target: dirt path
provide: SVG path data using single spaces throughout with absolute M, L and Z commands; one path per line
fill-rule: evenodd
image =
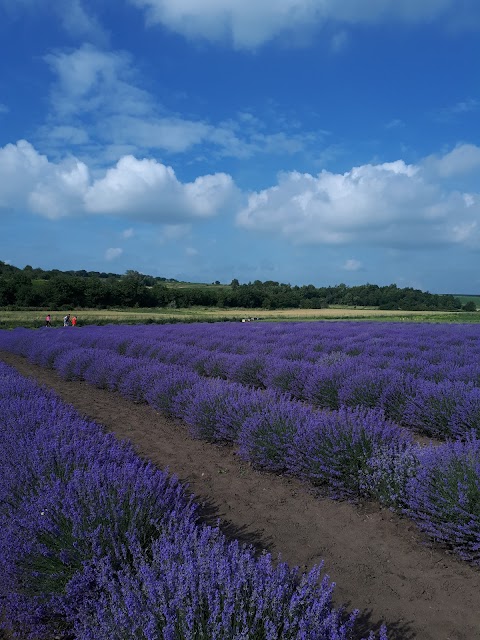
M 113 393 L 96 389 L 81 382 L 68 382 L 61 379 L 54 372 L 32 365 L 20 357 L 0 351 L 0 358 L 23 374 L 51 387 L 67 402 L 73 404 L 80 413 L 94 419 L 121 438 L 128 438 L 133 442 L 138 453 L 187 482 L 198 501 L 204 503 L 205 516 L 215 521 L 220 517 L 224 533 L 268 549 L 290 564 L 306 568 L 325 559 L 325 570 L 337 584 L 335 602 L 362 609 L 361 628 L 377 628 L 383 620 L 388 624 L 391 640 L 480 640 L 480 573 L 441 550 L 428 548 L 413 524 L 373 505 L 364 507 L 314 497 L 305 485 L 296 480 L 256 471 L 236 456 L 233 450 L 190 439 L 186 426 L 165 418 L 147 406 L 134 404 Z

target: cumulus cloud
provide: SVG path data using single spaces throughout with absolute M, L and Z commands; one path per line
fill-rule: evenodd
M 316 175 L 293 171 L 280 174 L 277 183 L 259 192 L 242 194 L 229 174 L 221 173 L 200 176 L 189 182 L 180 181 L 171 167 L 154 160 L 126 155 L 100 174 L 91 170 L 87 164 L 71 156 L 56 162 L 41 154 L 25 140 L 0 148 L 0 212 L 30 212 L 52 219 L 75 215 L 107 215 L 134 221 L 145 221 L 160 224 L 162 241 L 171 241 L 188 234 L 191 223 L 223 214 L 236 215 L 237 225 L 250 231 L 282 235 L 295 244 L 332 245 L 374 245 L 389 248 L 402 248 L 458 244 L 480 248 L 480 146 L 462 144 L 442 155 L 433 155 L 414 165 L 400 160 L 378 164 L 366 164 L 342 173 L 323 171 Z M 352 259 L 343 267 L 353 269 L 356 263 Z M 131 235 L 128 228 L 123 237 Z
M 89 171 L 85 164 L 73 158 L 68 158 L 57 164 L 50 163 L 46 156 L 39 154 L 30 143 L 22 140 L 15 145 L 9 144 L 0 149 L 0 174 L 2 178 L 0 185 L 0 208 L 12 210 L 24 210 L 39 214 L 52 219 L 74 214 L 82 210 L 83 206 L 82 200 L 89 183 Z
M 353 245 L 358 243 L 391 247 L 414 247 L 454 243 L 461 243 L 476 246 L 480 244 L 480 193 L 476 190 L 466 192 L 443 180 L 450 161 L 450 155 L 446 154 L 433 162 L 431 158 L 417 165 L 409 165 L 401 160 L 389 163 L 362 165 L 340 175 L 325 171 L 316 175 L 294 172 L 281 174 L 277 184 L 265 190 L 250 194 L 248 204 L 237 214 L 237 224 L 246 229 L 282 234 L 295 244 Z M 465 163 L 464 168 L 472 169 L 473 163 Z
M 112 261 L 121 256 L 123 252 L 123 248 L 108 248 L 105 252 L 105 256 L 104 256 L 106 261 Z
M 125 229 L 122 233 L 122 237 L 126 239 L 130 238 L 134 236 L 134 229 L 132 228 L 127 228 L 129 229 Z
M 132 4 L 145 11 L 147 24 L 161 24 L 170 29 L 189 38 L 203 38 L 213 41 L 230 41 L 236 49 L 253 49 L 274 38 L 289 31 L 337 23 L 344 25 L 363 24 L 372 24 L 389 21 L 416 23 L 442 19 L 447 23 L 453 14 L 458 22 L 459 14 L 470 14 L 470 18 L 480 15 L 480 10 L 477 0 L 464 0 L 463 7 L 459 10 L 457 0 L 401 0 L 334 0 L 240 0 L 210 0 L 200 3 L 196 0 L 129 0 Z
M 132 214 L 146 220 L 163 222 L 211 217 L 223 210 L 231 203 L 235 196 L 235 187 L 232 179 L 229 175 L 221 173 L 198 177 L 194 182 L 184 183 L 179 182 L 172 168 L 148 159 L 138 160 L 132 156 L 127 156 L 120 159 L 116 166 L 108 170 L 103 178 L 96 180 L 85 194 L 85 207 L 88 212 L 95 213 L 132 216 Z
M 56 163 L 41 154 L 27 141 L 22 140 L 15 145 L 9 144 L 0 149 L 0 209 L 35 213 L 53 219 L 71 215 L 94 214 L 103 214 L 162 223 L 187 223 L 196 219 L 212 217 L 233 206 L 238 196 L 237 188 L 229 175 L 221 173 L 197 177 L 193 182 L 183 183 L 178 180 L 173 169 L 154 160 L 124 156 L 102 176 L 94 179 L 87 165 L 72 157 Z
M 443 155 L 433 155 L 428 157 L 425 162 L 426 168 L 444 178 L 448 178 L 453 176 L 473 173 L 477 173 L 480 169 L 480 147 L 470 144 L 462 144 L 457 146 L 451 151 Z

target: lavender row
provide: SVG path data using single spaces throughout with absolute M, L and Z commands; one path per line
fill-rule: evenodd
M 385 413 L 386 417 L 400 425 L 437 438 L 465 438 L 473 429 L 480 436 L 480 387 L 475 385 L 477 365 L 455 367 L 446 361 L 440 366 L 449 371 L 450 378 L 437 380 L 435 372 L 441 364 L 431 365 L 433 379 L 423 379 L 415 366 L 419 362 L 412 357 L 403 370 L 390 366 L 381 358 L 350 356 L 342 352 L 333 352 L 321 363 L 285 359 L 273 356 L 228 354 L 174 342 L 176 324 L 173 329 L 142 327 L 88 328 L 78 332 L 17 332 L 0 334 L 0 344 L 30 357 L 48 358 L 49 353 L 73 345 L 101 349 L 139 358 L 149 357 L 156 362 L 183 365 L 204 376 L 221 378 L 260 388 L 272 389 L 319 408 L 334 410 L 345 407 L 381 408 Z M 456 345 L 460 336 L 450 336 L 450 341 Z M 228 334 L 231 325 L 222 325 Z M 211 325 L 201 325 L 207 332 Z M 171 337 L 169 341 L 159 341 L 167 336 Z M 182 329 L 183 340 L 187 330 Z
M 39 388 L 4 365 L 0 365 L 0 462 L 0 563 L 2 574 L 0 593 L 4 616 L 3 628 L 19 638 L 75 637 L 79 640 L 107 640 L 124 637 L 150 640 L 213 639 L 312 639 L 346 640 L 352 637 L 356 612 L 349 615 L 332 607 L 333 586 L 318 567 L 303 575 L 281 563 L 274 565 L 268 553 L 256 558 L 250 549 L 229 541 L 216 529 L 196 523 L 195 508 L 178 482 L 137 457 L 130 446 L 104 434 L 97 424 L 83 420 L 53 394 Z M 379 638 L 387 640 L 384 629 Z
M 372 357 L 388 363 L 394 359 L 396 364 L 414 361 L 414 372 L 425 370 L 425 375 L 440 375 L 449 373 L 441 370 L 428 372 L 427 367 L 447 363 L 454 366 L 455 371 L 466 366 L 475 366 L 480 355 L 479 328 L 475 325 L 408 325 L 373 323 L 337 323 L 260 324 L 243 326 L 238 324 L 202 324 L 132 327 L 130 335 L 124 336 L 136 342 L 135 349 L 142 349 L 145 343 L 166 342 L 222 353 L 242 355 L 270 355 L 292 361 L 300 360 L 315 363 L 321 363 L 332 354 L 343 354 L 349 357 Z
M 480 384 L 480 331 L 478 326 L 429 326 L 426 334 L 425 325 L 411 325 L 407 327 L 389 324 L 314 323 L 310 324 L 257 325 L 247 330 L 234 323 L 220 324 L 203 324 L 123 327 L 119 333 L 116 327 L 105 328 L 101 339 L 107 341 L 104 345 L 131 356 L 146 356 L 154 352 L 156 348 L 171 345 L 197 355 L 257 356 L 268 362 L 269 356 L 285 361 L 324 365 L 346 360 L 362 363 L 371 363 L 377 368 L 411 375 L 436 382 L 446 379 Z M 93 333 L 73 336 L 79 346 L 94 346 L 100 338 L 92 327 Z
M 51 364 L 64 376 L 71 379 L 82 378 L 97 386 L 118 391 L 128 398 L 138 402 L 146 401 L 158 410 L 182 419 L 190 426 L 193 435 L 210 441 L 233 443 L 245 459 L 271 471 L 292 473 L 317 485 L 327 487 L 334 496 L 373 498 L 410 516 L 433 538 L 453 548 L 462 558 L 480 565 L 480 453 L 478 441 L 472 432 L 464 442 L 424 448 L 415 445 L 405 431 L 386 420 L 379 409 L 346 408 L 322 413 L 270 390 L 262 391 L 217 379 L 208 380 L 182 366 L 156 364 L 148 359 L 130 358 L 99 349 L 84 349 L 64 346 L 43 353 L 43 364 Z
M 475 363 L 480 350 L 479 338 L 480 332 L 477 325 L 440 325 L 410 324 L 333 322 L 335 323 L 278 323 L 241 325 L 233 323 L 173 325 L 130 327 L 133 332 L 130 338 L 136 336 L 151 343 L 155 340 L 169 341 L 224 353 L 243 354 L 274 354 L 278 357 L 293 360 L 321 361 L 326 354 L 341 352 L 352 356 L 363 355 L 384 356 L 388 358 L 397 355 L 402 360 L 417 358 L 420 353 L 424 361 L 437 364 L 444 354 L 454 355 L 453 361 L 461 366 Z

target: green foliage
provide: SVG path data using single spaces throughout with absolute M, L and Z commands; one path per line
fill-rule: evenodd
M 213 285 L 184 283 L 146 275 L 130 270 L 123 275 L 102 272 L 43 270 L 27 266 L 23 270 L 0 261 L 0 306 L 17 307 L 37 307 L 52 309 L 108 308 L 112 307 L 131 308 L 149 308 L 162 307 L 185 308 L 196 306 L 230 308 L 298 309 L 305 308 L 320 309 L 335 305 L 378 307 L 386 310 L 453 311 L 462 309 L 461 301 L 452 295 L 437 295 L 410 288 L 399 289 L 395 284 L 382 287 L 370 284 L 349 287 L 343 283 L 335 286 L 317 287 L 311 284 L 298 286 L 272 281 L 262 282 L 258 280 L 244 284 L 233 278 L 230 285 L 221 285 L 218 279 Z M 462 307 L 466 311 L 476 311 L 476 304 L 470 300 Z

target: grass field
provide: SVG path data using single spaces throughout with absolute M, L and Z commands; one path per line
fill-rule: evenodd
M 478 310 L 480 307 L 480 295 L 470 295 L 456 294 L 452 294 L 461 301 L 462 305 L 472 301 L 476 304 Z
M 192 307 L 184 309 L 173 309 L 159 308 L 155 309 L 89 310 L 71 310 L 70 314 L 77 314 L 79 326 L 87 324 L 140 324 L 147 323 L 240 321 L 244 318 L 256 317 L 261 321 L 304 321 L 327 320 L 367 320 L 409 322 L 462 322 L 467 323 L 480 322 L 480 313 L 423 311 L 382 311 L 372 308 L 357 308 L 335 307 L 324 309 L 284 309 L 275 311 L 262 309 L 222 309 L 214 307 Z M 46 310 L 17 310 L 13 311 L 0 308 L 0 329 L 11 329 L 17 327 L 35 328 L 43 326 Z M 66 311 L 51 311 L 53 327 L 62 326 Z

